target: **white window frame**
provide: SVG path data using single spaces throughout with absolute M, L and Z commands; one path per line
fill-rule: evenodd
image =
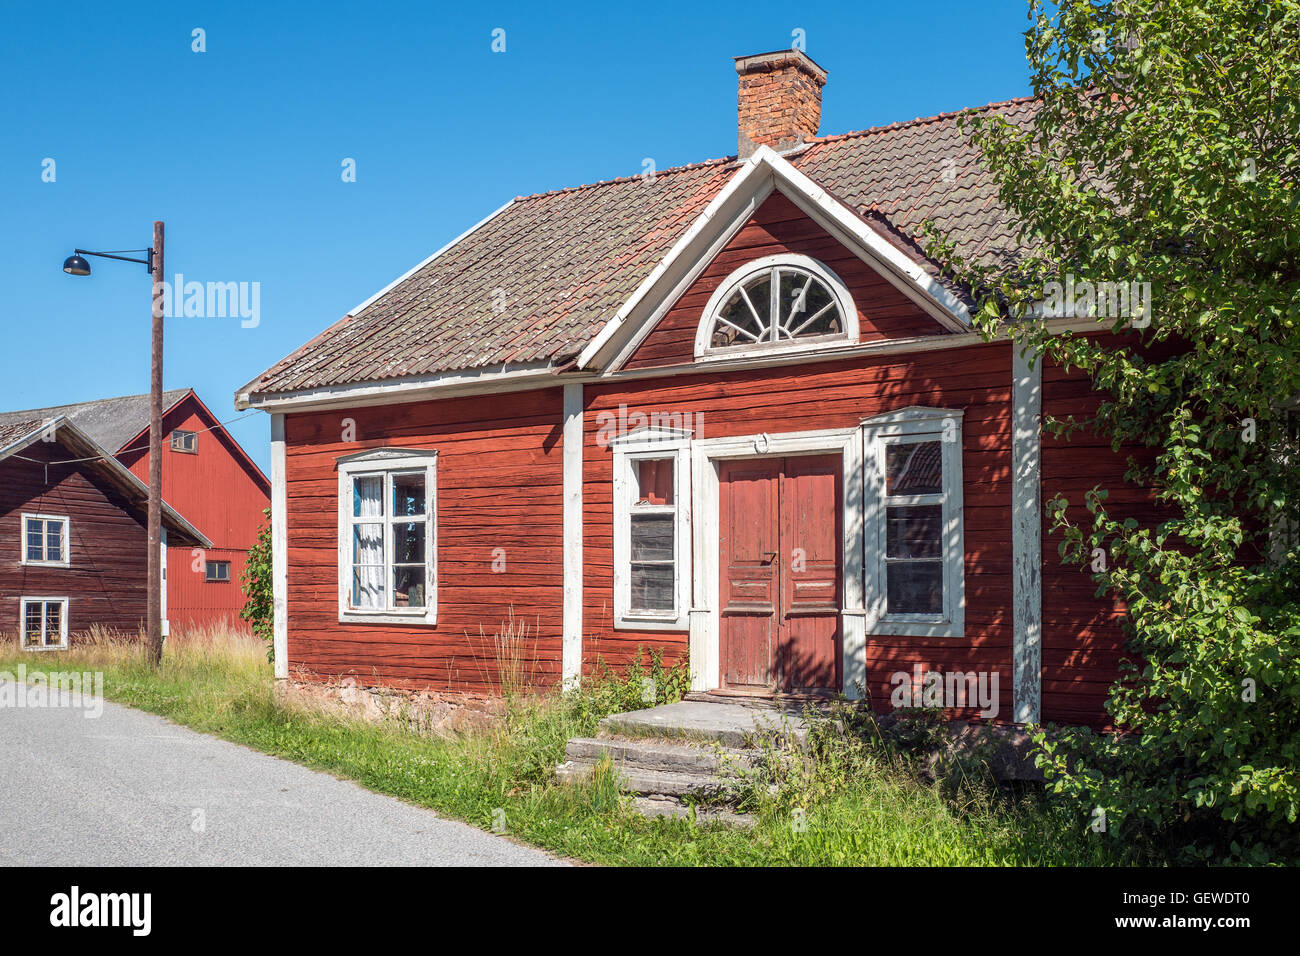
M 232 562 L 228 559 L 205 559 L 205 583 L 229 583 L 231 579 L 230 567 Z M 226 569 L 226 577 L 214 577 L 210 575 L 210 568 L 221 565 L 225 565 Z
M 197 446 L 198 432 L 193 430 L 185 429 L 173 429 L 169 435 L 169 450 L 179 453 L 197 455 Z M 186 437 L 191 447 L 184 447 L 184 445 L 178 445 L 176 439 L 179 434 Z
M 20 551 L 20 564 L 31 566 L 60 567 L 66 568 L 70 566 L 70 521 L 68 516 L 38 513 L 21 513 Z M 28 558 L 27 543 L 28 520 L 37 520 L 42 522 L 42 554 L 46 553 L 46 521 L 62 521 L 61 560 L 55 561 L 42 559 L 33 561 Z
M 367 623 L 435 625 L 437 621 L 437 450 L 383 448 L 338 458 L 338 619 L 340 623 Z M 352 565 L 351 561 L 352 531 L 354 523 L 367 523 L 366 518 L 354 518 L 352 511 L 352 478 L 369 475 L 384 475 L 384 517 L 378 521 L 384 525 L 385 585 L 385 600 L 389 600 L 392 544 L 391 490 L 393 473 L 422 471 L 426 474 L 426 543 L 425 608 L 356 609 L 351 607 Z M 377 523 L 372 516 L 369 523 Z
M 962 462 L 962 410 L 912 407 L 866 419 L 862 422 L 864 478 L 864 568 L 868 634 L 964 638 L 964 569 L 965 565 Z M 942 504 L 943 584 L 944 597 L 942 613 L 936 615 L 887 613 L 886 505 L 921 505 Z M 943 481 L 942 495 L 885 497 L 885 452 L 888 445 L 933 441 L 941 442 Z
M 68 618 L 69 598 L 65 596 L 22 596 L 19 602 L 19 638 L 20 646 L 23 650 L 32 652 L 66 650 L 68 646 L 69 624 Z M 60 620 L 61 626 L 60 643 L 53 645 L 30 646 L 26 644 L 27 625 L 27 605 L 34 602 L 40 602 L 42 607 L 42 639 L 45 639 L 45 604 L 57 603 L 62 605 Z
M 834 272 L 818 260 L 800 254 L 778 254 L 751 261 L 733 271 L 716 289 L 706 304 L 694 344 L 694 355 L 697 361 L 733 360 L 738 356 L 748 354 L 759 356 L 816 351 L 858 343 L 859 333 L 857 310 L 852 297 L 845 285 Z M 737 287 L 754 278 L 756 274 L 784 267 L 808 272 L 825 284 L 840 310 L 844 326 L 844 333 L 767 343 L 746 343 L 714 348 L 711 344 L 714 326 L 720 311 Z M 779 286 L 774 282 L 771 289 L 772 302 L 768 305 L 770 310 L 777 309 Z
M 613 456 L 614 627 L 619 630 L 688 631 L 691 596 L 691 529 L 690 430 L 648 427 L 614 439 L 610 443 Z M 674 608 L 670 611 L 633 610 L 631 606 L 631 522 L 633 491 L 638 486 L 637 463 L 649 459 L 671 459 L 674 463 Z

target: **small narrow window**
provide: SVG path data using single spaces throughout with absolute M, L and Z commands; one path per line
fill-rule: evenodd
M 964 628 L 964 548 L 961 467 L 961 412 L 938 409 L 911 408 L 864 421 L 866 594 L 876 633 L 924 636 L 961 636 Z
M 631 434 L 614 442 L 615 550 L 615 626 L 627 629 L 685 629 L 689 607 L 689 508 L 688 434 L 648 432 Z
M 171 432 L 170 439 L 170 446 L 173 451 L 189 454 L 197 454 L 197 432 L 188 430 L 176 429 Z
M 409 616 L 430 624 L 436 621 L 435 454 L 400 450 L 379 450 L 340 462 L 340 619 L 360 621 Z
M 22 597 L 20 601 L 20 629 L 23 650 L 45 650 L 66 648 L 68 643 L 67 597 Z
M 209 582 L 228 582 L 230 579 L 230 561 L 216 561 L 210 560 L 206 562 L 206 570 L 205 579 Z
M 23 531 L 21 547 L 22 551 L 21 564 L 49 565 L 65 567 L 69 566 L 68 533 L 69 522 L 67 517 L 35 514 L 22 514 Z

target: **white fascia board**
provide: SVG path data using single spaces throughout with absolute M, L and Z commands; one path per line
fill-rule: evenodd
M 677 262 L 698 242 L 717 217 L 725 214 L 734 205 L 744 205 L 746 195 L 743 191 L 753 178 L 760 178 L 759 189 L 765 185 L 770 192 L 771 181 L 761 182 L 768 172 L 762 147 L 742 163 L 740 169 L 703 211 L 591 342 L 580 353 L 576 364 L 579 369 L 586 369 L 624 325 L 631 314 L 677 266 Z
M 393 404 L 484 393 L 499 393 L 557 386 L 577 379 L 567 375 L 560 381 L 554 362 L 546 361 L 447 372 L 376 382 L 324 387 L 272 394 L 264 397 L 245 396 L 241 408 L 300 412 L 342 407 Z
M 770 147 L 761 146 L 751 156 L 591 342 L 580 353 L 576 367 L 586 369 L 603 356 L 609 372 L 615 371 L 630 352 L 626 345 L 615 355 L 606 354 L 611 341 L 628 325 L 643 322 L 650 327 L 682 290 L 679 276 L 692 273 L 677 261 L 693 254 L 708 260 L 717 250 L 711 247 L 706 254 L 700 249 L 722 222 L 732 233 L 740 226 L 728 218 L 747 205 L 754 207 L 778 187 L 807 214 L 825 226 L 950 331 L 967 333 L 971 328 L 971 316 L 962 301 Z M 666 279 L 679 278 L 658 309 L 652 312 L 643 307 L 663 286 Z M 649 328 L 637 329 L 643 338 Z M 697 263 L 696 275 L 706 263 Z

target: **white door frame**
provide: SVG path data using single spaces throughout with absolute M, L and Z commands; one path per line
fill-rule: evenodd
M 720 663 L 719 530 L 720 465 L 724 460 L 840 453 L 842 457 L 842 604 L 840 617 L 843 693 L 851 699 L 860 699 L 865 683 L 865 613 L 863 595 L 863 533 L 862 440 L 860 427 L 718 438 L 692 441 L 692 494 L 693 602 L 688 623 L 691 690 L 706 691 L 718 688 Z

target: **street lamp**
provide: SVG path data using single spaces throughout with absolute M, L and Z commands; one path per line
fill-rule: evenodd
M 63 263 L 63 272 L 76 276 L 91 275 L 90 265 L 84 256 L 90 256 L 144 264 L 152 278 L 152 335 L 149 442 L 149 475 L 147 533 L 148 538 L 147 623 L 148 658 L 155 666 L 162 658 L 162 622 L 161 489 L 163 314 L 164 309 L 162 276 L 164 269 L 164 225 L 162 221 L 154 221 L 153 248 L 99 252 L 77 249 Z M 146 258 L 125 257 L 122 252 L 145 252 Z

